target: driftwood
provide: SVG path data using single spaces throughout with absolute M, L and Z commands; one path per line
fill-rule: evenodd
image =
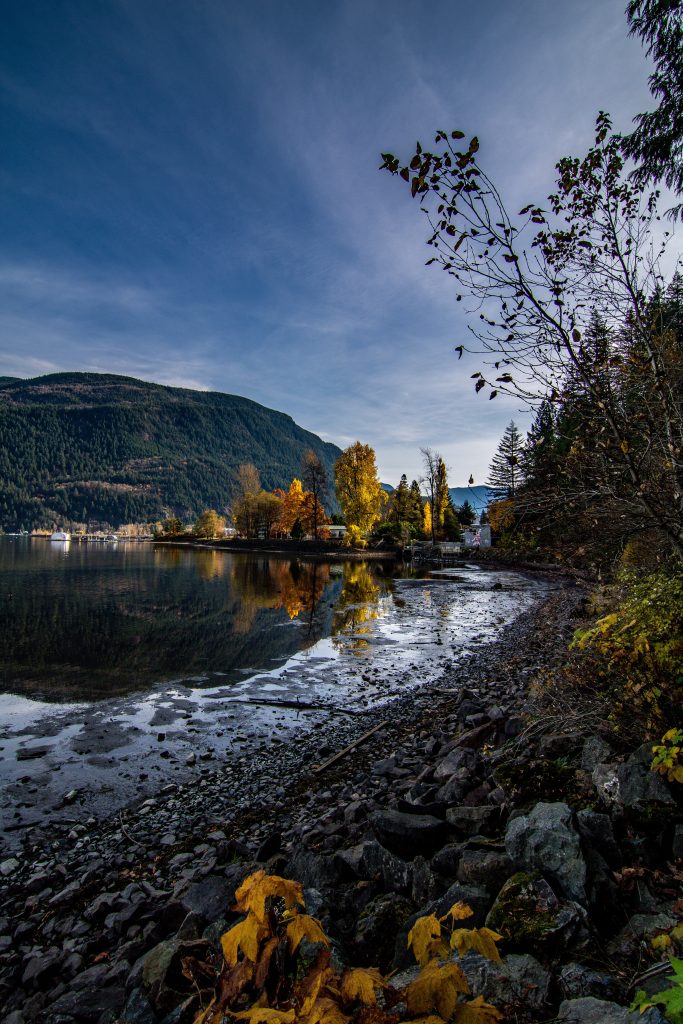
M 389 725 L 389 721 L 383 721 L 374 727 L 343 749 L 313 769 L 314 774 L 318 774 L 341 759 L 360 745 L 371 736 L 385 726 Z
M 249 698 L 243 699 L 238 699 L 228 700 L 231 704 L 254 705 L 264 705 L 299 710 L 321 710 L 354 716 L 355 712 L 331 705 L 320 703 L 306 703 L 293 700 L 289 700 L 261 698 Z

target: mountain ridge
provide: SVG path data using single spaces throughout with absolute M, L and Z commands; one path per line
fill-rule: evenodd
M 97 522 L 115 527 L 125 522 L 150 522 L 173 513 L 188 521 L 206 507 L 225 509 L 237 494 L 237 470 L 241 463 L 254 462 L 265 488 L 286 487 L 294 476 L 301 476 L 301 458 L 307 447 L 315 450 L 330 473 L 341 449 L 299 426 L 289 414 L 268 408 L 242 396 L 167 386 L 120 375 L 67 372 L 32 378 L 0 378 L 0 523 L 5 529 L 50 527 L 58 523 Z

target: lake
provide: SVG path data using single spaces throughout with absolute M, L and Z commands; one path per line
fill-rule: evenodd
M 496 572 L 473 564 L 427 573 L 376 561 L 318 562 L 297 558 L 149 544 L 60 544 L 41 539 L 0 537 L 0 811 L 5 828 L 38 820 L 60 805 L 67 789 L 87 789 L 87 804 L 93 812 L 119 805 L 169 778 L 187 778 L 199 758 L 206 764 L 250 757 L 333 715 L 345 716 L 380 704 L 439 677 L 452 663 L 472 656 L 545 592 L 544 584 L 513 572 Z

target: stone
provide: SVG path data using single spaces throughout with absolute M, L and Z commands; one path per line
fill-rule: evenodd
M 470 775 L 476 774 L 480 764 L 480 758 L 475 750 L 460 747 L 453 750 L 438 763 L 434 771 L 434 780 L 438 782 L 442 782 L 450 778 L 457 771 L 465 768 Z
M 593 846 L 606 863 L 613 869 L 619 868 L 622 863 L 622 856 L 614 836 L 610 816 L 590 809 L 582 809 L 576 816 L 576 822 L 581 836 L 587 845 Z
M 676 803 L 667 784 L 662 777 L 638 762 L 623 764 L 598 764 L 592 774 L 593 783 L 600 797 L 608 807 L 615 807 L 641 815 L 648 815 L 654 809 L 664 809 L 675 807 Z
M 513 869 L 512 861 L 505 851 L 501 849 L 464 849 L 458 865 L 457 876 L 458 881 L 465 885 L 472 884 L 481 886 L 492 893 L 497 892 L 504 880 L 509 877 Z
M 378 966 L 384 973 L 390 966 L 393 958 L 396 934 L 415 911 L 415 904 L 405 897 L 395 893 L 388 893 L 379 896 L 369 903 L 360 915 L 353 940 L 355 955 L 352 962 L 361 966 Z
M 333 856 L 314 853 L 298 848 L 290 860 L 287 868 L 288 877 L 298 880 L 304 887 L 322 889 L 334 885 L 338 879 L 338 873 Z
M 571 946 L 577 938 L 587 936 L 585 912 L 576 903 L 558 898 L 546 880 L 540 875 L 521 872 L 508 879 L 498 894 L 486 920 L 486 926 L 502 935 L 505 940 L 505 948 L 514 951 L 527 951 L 547 957 Z
M 158 943 L 145 957 L 142 974 L 143 984 L 149 998 L 156 1012 L 163 1014 L 168 1013 L 187 997 L 192 989 L 192 983 L 182 975 L 182 958 L 188 956 L 193 956 L 201 960 L 205 957 L 210 944 L 207 940 L 184 941 L 173 938 Z
M 396 938 L 393 967 L 399 969 L 410 966 L 414 961 L 407 947 L 408 932 L 419 918 L 433 914 L 443 918 L 453 905 L 459 902 L 466 904 L 473 911 L 473 915 L 465 920 L 464 925 L 468 927 L 482 927 L 493 900 L 483 887 L 462 885 L 456 882 L 443 895 L 422 907 L 406 921 Z
M 438 851 L 433 857 L 431 863 L 433 870 L 448 877 L 455 878 L 464 847 L 462 844 L 447 844 Z
M 340 851 L 334 855 L 335 866 L 341 877 L 352 877 L 369 880 L 381 878 L 384 889 L 409 894 L 412 886 L 412 866 L 394 855 L 377 842 L 369 840 L 349 849 Z
M 10 857 L 0 862 L 0 875 L 7 877 L 15 873 L 20 866 L 20 862 L 15 858 Z
M 211 875 L 199 881 L 191 884 L 180 897 L 180 901 L 187 912 L 193 912 L 208 921 L 221 917 L 225 917 L 227 912 L 234 901 L 234 887 L 227 878 Z
M 677 824 L 675 827 L 672 843 L 672 855 L 675 860 L 683 859 L 683 824 Z
M 43 987 L 47 980 L 57 974 L 63 957 L 61 952 L 54 950 L 36 954 L 30 958 L 26 964 L 22 973 L 22 985 L 32 988 L 38 988 Z
M 157 1018 L 153 1010 L 152 1006 L 143 989 L 138 986 L 133 989 L 129 994 L 124 1008 L 121 1015 L 121 1020 L 127 1024 L 156 1024 Z
M 563 895 L 583 905 L 586 903 L 586 865 L 581 848 L 580 837 L 574 825 L 572 810 L 564 803 L 537 803 L 529 815 L 522 815 L 511 820 L 506 828 L 505 843 L 508 854 L 518 869 L 529 871 L 539 870 L 558 884 Z
M 620 995 L 619 987 L 614 978 L 608 974 L 594 970 L 579 963 L 571 962 L 562 967 L 558 977 L 559 987 L 566 1000 L 591 996 L 606 1000 L 614 1000 Z
M 464 836 L 484 835 L 489 836 L 494 835 L 500 818 L 500 810 L 494 806 L 458 806 L 447 809 L 446 818 L 449 824 L 455 831 Z
M 588 737 L 584 743 L 582 750 L 580 762 L 580 766 L 583 770 L 592 771 L 601 763 L 607 763 L 613 755 L 613 751 L 607 742 L 597 735 Z
M 504 1020 L 515 1020 L 521 1007 L 536 1014 L 547 1008 L 550 999 L 551 975 L 535 958 L 527 954 L 522 955 L 510 954 L 500 963 L 495 963 L 476 953 L 469 952 L 459 963 L 469 983 L 473 996 L 482 996 L 504 1014 Z
M 555 1019 L 558 1024 L 667 1024 L 666 1020 L 656 1008 L 652 1008 L 641 1014 L 639 1010 L 630 1010 L 613 1002 L 601 1000 L 593 997 L 587 997 L 562 1001 L 558 1015 Z
M 50 1007 L 50 1021 L 58 1022 L 62 1018 L 73 1018 L 78 1021 L 93 1022 L 108 1021 L 112 1022 L 119 1017 L 125 1001 L 125 990 L 123 986 L 110 986 L 101 988 L 92 988 L 67 991 L 54 1001 Z
M 411 860 L 419 854 L 427 856 L 437 850 L 445 837 L 447 828 L 444 822 L 430 815 L 409 814 L 391 809 L 373 812 L 370 816 L 370 825 L 380 844 L 390 851 L 407 860 Z

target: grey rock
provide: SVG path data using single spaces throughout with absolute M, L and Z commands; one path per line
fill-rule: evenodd
M 683 824 L 677 824 L 674 831 L 674 835 L 672 843 L 672 855 L 674 859 L 683 859 Z
M 613 1000 L 620 995 L 619 988 L 614 978 L 608 974 L 594 970 L 579 963 L 571 962 L 563 966 L 559 974 L 558 980 L 561 991 L 566 1000 L 591 996 L 597 998 L 607 1000 Z
M 20 868 L 20 862 L 15 858 L 10 857 L 0 862 L 0 875 L 7 877 L 15 873 Z
M 211 875 L 190 885 L 180 898 L 181 904 L 187 911 L 199 915 L 207 921 L 211 921 L 217 918 L 225 916 L 234 900 L 234 887 L 227 878 Z
M 394 810 L 381 810 L 370 815 L 370 825 L 381 845 L 404 859 L 410 860 L 419 854 L 427 856 L 439 848 L 446 834 L 447 826 L 444 822 L 430 815 L 410 814 Z
M 620 867 L 622 862 L 621 854 L 613 833 L 611 820 L 609 816 L 589 809 L 583 809 L 575 816 L 580 835 L 588 845 L 594 847 L 607 864 L 614 869 Z
M 95 1022 L 113 1021 L 118 1018 L 125 1001 L 125 991 L 123 986 L 112 986 L 104 988 L 92 988 L 68 991 L 53 1002 L 50 1007 L 49 1021 L 57 1023 L 60 1018 L 72 1018 L 78 1021 Z
M 585 911 L 576 903 L 558 898 L 546 880 L 539 875 L 531 875 L 521 872 L 512 877 L 503 885 L 486 919 L 486 926 L 500 933 L 506 941 L 506 949 L 531 952 L 546 957 L 573 946 L 576 942 L 588 938 Z
M 660 777 L 639 762 L 623 764 L 600 764 L 593 770 L 592 779 L 599 796 L 608 807 L 615 806 L 622 809 L 639 813 L 646 813 L 653 805 L 665 808 L 675 806 L 675 801 L 666 782 Z
M 372 879 L 381 878 L 384 888 L 407 894 L 411 892 L 413 866 L 395 856 L 376 841 L 369 840 L 349 849 L 340 851 L 333 857 L 337 871 L 343 876 L 364 879 Z
M 360 916 L 354 937 L 354 962 L 362 966 L 378 966 L 382 971 L 386 971 L 392 962 L 396 934 L 414 913 L 415 905 L 405 897 L 395 893 L 387 893 L 376 898 L 364 910 Z
M 144 961 L 142 977 L 145 990 L 156 1012 L 163 1014 L 168 1013 L 187 997 L 191 984 L 182 974 L 182 958 L 186 956 L 195 956 L 199 959 L 205 956 L 210 944 L 205 940 L 184 941 L 173 938 L 161 942 L 148 953 Z
M 444 882 L 438 880 L 432 871 L 428 862 L 423 857 L 419 856 L 413 861 L 412 884 L 412 898 L 418 906 L 436 898 L 444 889 Z
M 438 917 L 443 917 L 454 904 L 460 902 L 466 904 L 473 911 L 473 915 L 465 920 L 464 924 L 468 927 L 482 927 L 492 903 L 492 898 L 483 887 L 463 885 L 455 882 L 443 895 L 422 907 L 411 917 L 406 922 L 396 938 L 393 967 L 397 969 L 405 968 L 413 963 L 413 958 L 407 947 L 408 932 L 420 917 L 434 914 Z
M 551 981 L 551 975 L 535 958 L 527 954 L 521 955 L 510 954 L 500 963 L 493 962 L 476 953 L 470 952 L 459 963 L 467 979 L 474 996 L 482 996 L 504 1013 L 508 1010 L 512 1013 L 521 1005 L 537 1013 L 548 1006 Z
M 480 758 L 475 750 L 464 748 L 456 748 L 439 762 L 434 772 L 434 780 L 437 782 L 443 782 L 453 776 L 456 771 L 464 769 L 468 772 L 470 776 L 475 775 L 480 763 Z
M 433 856 L 431 863 L 434 870 L 439 873 L 448 877 L 455 878 L 459 862 L 461 858 L 464 848 L 462 844 L 447 844 Z
M 581 755 L 580 766 L 583 770 L 589 771 L 593 771 L 599 763 L 608 763 L 613 753 L 608 743 L 599 736 L 590 736 L 584 743 Z
M 156 1024 L 157 1018 L 154 1012 L 151 1004 L 144 991 L 141 987 L 135 987 L 129 994 L 124 1008 L 121 1014 L 121 1021 L 127 1024 Z
M 464 836 L 482 835 L 487 836 L 494 835 L 500 818 L 500 810 L 494 806 L 481 806 L 477 807 L 465 806 L 457 806 L 447 810 L 446 817 L 449 824 L 455 831 Z
M 22 985 L 31 988 L 38 988 L 43 986 L 49 978 L 54 977 L 57 973 L 64 955 L 58 950 L 49 950 L 38 953 L 30 958 L 26 964 L 22 973 Z
M 612 1002 L 589 997 L 567 1000 L 561 1003 L 556 1021 L 560 1024 L 668 1024 L 658 1009 L 652 1008 L 642 1014 L 637 1010 L 631 1011 L 627 1008 Z
M 520 816 L 510 821 L 506 829 L 505 843 L 509 856 L 518 868 L 528 871 L 539 870 L 556 882 L 565 896 L 583 905 L 586 903 L 586 865 L 581 848 L 579 835 L 574 825 L 572 812 L 566 803 L 538 803 L 528 815 Z
M 509 856 L 504 850 L 478 849 L 464 849 L 457 870 L 457 878 L 463 885 L 480 885 L 492 893 L 497 892 L 505 879 L 509 877 L 513 869 L 513 864 Z

